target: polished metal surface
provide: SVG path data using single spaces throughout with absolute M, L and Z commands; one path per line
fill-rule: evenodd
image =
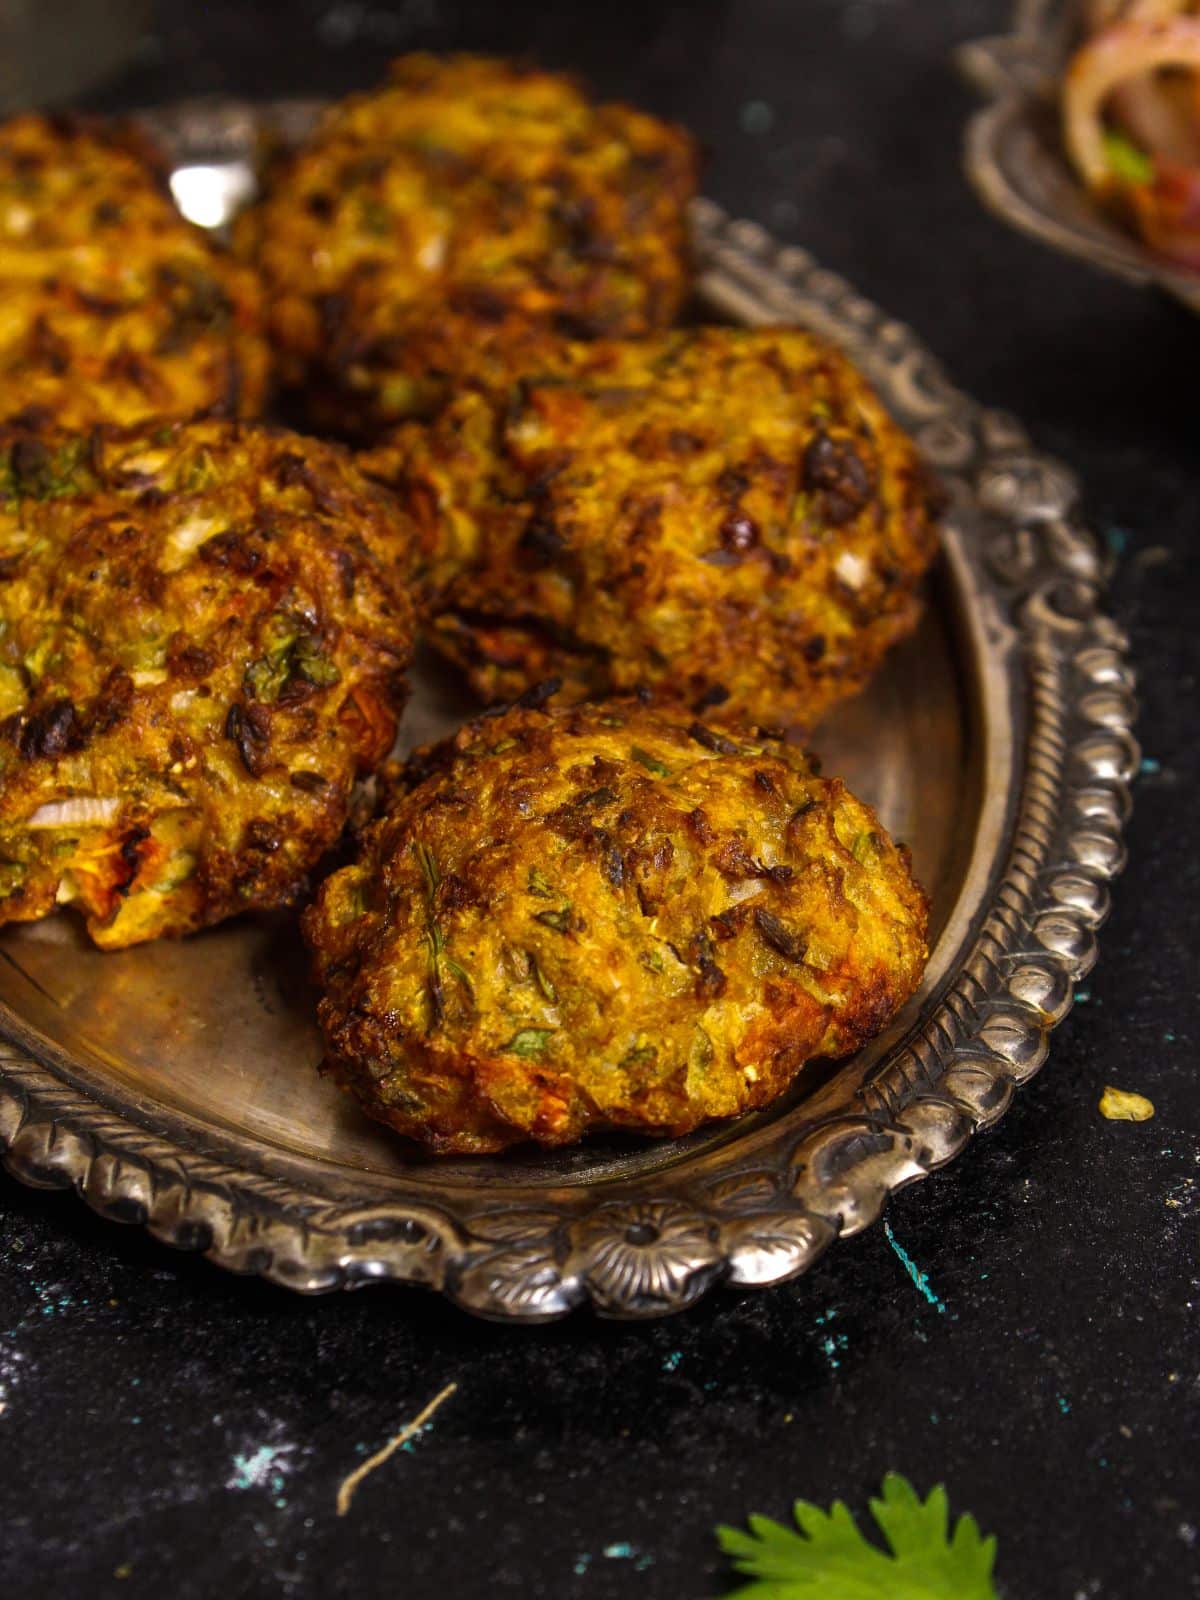
M 954 389 L 914 337 L 804 255 L 700 202 L 693 213 L 701 303 L 707 314 L 746 322 L 803 321 L 838 339 L 861 364 L 948 482 L 952 501 L 924 622 L 863 698 L 833 714 L 813 740 L 828 770 L 842 773 L 912 848 L 917 870 L 932 895 L 936 946 L 923 989 L 887 1034 L 850 1062 L 811 1068 L 789 1096 L 768 1111 L 681 1141 L 594 1140 L 568 1152 L 436 1161 L 374 1126 L 314 1070 L 320 1051 L 294 918 L 245 918 L 193 939 L 105 955 L 91 949 L 65 915 L 0 935 L 0 1141 L 8 1168 L 29 1183 L 76 1187 L 95 1208 L 228 1265 L 311 1293 L 383 1279 L 429 1285 L 483 1316 L 545 1321 L 585 1302 L 611 1316 L 652 1316 L 683 1308 L 714 1284 L 766 1285 L 804 1271 L 830 1242 L 875 1220 L 891 1191 L 951 1159 L 1045 1060 L 1048 1032 L 1071 1008 L 1073 983 L 1092 966 L 1137 758 L 1126 644 L 1101 609 L 1104 563 L 1076 511 L 1076 487 L 1068 471 L 1034 451 L 1012 418 L 982 411 Z M 214 225 L 252 184 L 249 162 L 265 114 L 286 131 L 302 126 L 312 109 L 204 105 L 158 114 L 193 209 Z M 422 668 L 403 736 L 410 746 L 453 726 L 467 709 L 431 667 Z
M 1004 220 L 1046 244 L 1135 283 L 1157 284 L 1194 310 L 1200 311 L 1200 274 L 1175 267 L 1145 246 L 1137 235 L 1107 214 L 1091 197 L 1070 164 L 1062 145 L 1057 87 L 1075 36 L 1079 0 L 1018 0 L 1011 34 L 968 43 L 957 53 L 960 67 L 990 103 L 969 121 L 965 145 L 965 168 L 983 203 Z

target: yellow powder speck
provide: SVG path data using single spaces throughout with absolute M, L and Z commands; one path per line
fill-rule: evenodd
M 1118 1089 L 1111 1086 L 1106 1086 L 1099 1102 L 1099 1109 L 1102 1115 L 1111 1120 L 1122 1120 L 1138 1122 L 1147 1121 L 1155 1115 L 1155 1107 L 1149 1099 L 1139 1094 Z

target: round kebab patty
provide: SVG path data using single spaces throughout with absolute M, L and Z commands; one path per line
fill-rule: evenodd
M 0 922 L 37 920 L 65 902 L 79 907 L 96 944 L 112 949 L 166 934 L 185 934 L 243 910 L 291 904 L 307 889 L 306 875 L 343 831 L 353 782 L 383 760 L 393 743 L 414 632 L 411 605 L 391 575 L 404 548 L 403 518 L 380 491 L 361 479 L 342 450 L 263 425 L 207 422 L 37 436 L 0 431 Z
M 331 107 L 308 143 L 279 170 L 263 203 L 241 221 L 240 239 L 259 264 L 267 287 L 271 326 L 285 383 L 303 389 L 317 425 L 339 434 L 363 434 L 440 404 L 450 382 L 494 335 L 513 325 L 545 327 L 579 337 L 638 335 L 671 323 L 686 292 L 686 207 L 695 190 L 696 154 L 688 134 L 624 105 L 594 105 L 572 79 L 483 57 L 414 55 L 395 61 L 386 86 Z
M 871 811 L 789 745 L 669 718 L 631 702 L 557 710 L 516 709 L 466 725 L 453 740 L 413 758 L 389 812 L 365 832 L 358 861 L 329 877 L 303 919 L 319 982 L 328 1067 L 371 1115 L 441 1152 L 488 1152 L 530 1139 L 551 1147 L 608 1127 L 669 1136 L 766 1104 L 788 1086 L 811 1058 L 849 1053 L 881 1030 L 917 987 L 926 961 L 927 904 L 903 849 L 892 843 Z
M 0 125 L 0 420 L 84 428 L 94 423 L 130 424 L 154 417 L 257 414 L 267 389 L 268 349 L 261 328 L 256 278 L 177 213 L 149 145 L 129 130 L 74 118 L 25 115 Z
M 435 424 L 400 428 L 385 445 L 359 458 L 364 469 L 396 487 L 421 529 L 422 558 L 434 616 L 431 642 L 464 667 L 474 688 L 487 701 L 510 700 L 551 675 L 580 697 L 644 688 L 721 716 L 809 727 L 831 703 L 863 687 L 890 645 L 911 631 L 920 613 L 916 587 L 936 548 L 930 482 L 913 446 L 851 362 L 804 330 L 701 327 L 641 340 L 579 344 L 525 336 L 496 351 Z

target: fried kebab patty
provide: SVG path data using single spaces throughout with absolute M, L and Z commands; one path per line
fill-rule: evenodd
M 342 450 L 261 425 L 207 421 L 38 437 L 0 432 L 0 922 L 37 920 L 65 902 L 81 909 L 94 943 L 108 949 L 192 931 L 243 910 L 286 905 L 306 890 L 306 875 L 342 832 L 354 779 L 381 763 L 394 739 L 414 630 L 412 607 L 390 576 L 404 521 L 380 491 L 360 478 Z
M 813 1057 L 846 1055 L 881 1030 L 917 987 L 926 961 L 927 904 L 903 849 L 891 843 L 872 811 L 790 746 L 670 718 L 629 701 L 551 711 L 519 708 L 469 724 L 451 741 L 413 758 L 404 792 L 363 837 L 360 859 L 327 879 L 303 922 L 314 955 L 329 1068 L 371 1115 L 440 1152 L 489 1152 L 529 1139 L 553 1147 L 606 1127 L 671 1136 L 769 1103 Z
M 438 404 L 451 381 L 491 338 L 514 323 L 539 325 L 578 337 L 639 335 L 672 322 L 686 291 L 686 207 L 695 190 L 696 154 L 688 134 L 624 105 L 593 105 L 573 80 L 485 57 L 418 55 L 398 59 L 384 88 L 350 98 L 328 111 L 308 144 L 279 170 L 262 205 L 242 219 L 239 238 L 257 260 L 268 288 L 271 326 L 285 382 L 306 389 L 310 411 L 320 428 L 359 436 Z
M 696 709 L 773 724 L 810 726 L 831 703 L 858 690 L 919 616 L 917 585 L 936 548 L 931 485 L 911 443 L 849 360 L 807 331 L 702 327 L 642 340 L 591 344 L 519 339 L 428 428 L 410 424 L 359 461 L 365 470 L 396 486 L 421 528 L 422 558 L 433 610 L 432 643 L 464 667 L 475 690 L 487 701 L 510 700 L 552 674 L 580 697 L 645 687 Z
M 265 397 L 268 361 L 255 277 L 177 213 L 149 146 L 128 130 L 75 119 L 25 115 L 0 126 L 0 421 L 53 421 L 68 427 L 86 427 L 99 422 L 125 425 L 156 417 L 258 413 Z

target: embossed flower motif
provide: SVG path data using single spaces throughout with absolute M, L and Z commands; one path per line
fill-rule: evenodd
M 1065 516 L 1078 497 L 1078 485 L 1073 475 L 1059 463 L 1030 451 L 1021 451 L 993 460 L 978 477 L 978 497 L 985 510 L 1014 521 L 1029 523 Z
M 606 1203 L 578 1222 L 572 1230 L 572 1242 L 578 1270 L 586 1280 L 598 1307 L 627 1315 L 648 1314 L 685 1305 L 704 1289 L 721 1255 L 713 1221 L 677 1200 Z

